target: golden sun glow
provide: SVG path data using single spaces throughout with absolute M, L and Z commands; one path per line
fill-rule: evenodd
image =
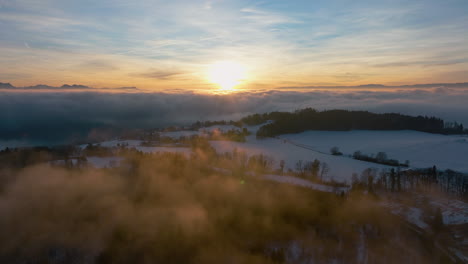
M 208 80 L 213 83 L 219 86 L 219 89 L 223 91 L 231 91 L 235 90 L 235 87 L 245 81 L 247 72 L 246 67 L 241 64 L 231 61 L 221 61 L 211 65 L 208 71 Z

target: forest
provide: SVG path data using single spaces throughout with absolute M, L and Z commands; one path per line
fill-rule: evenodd
M 262 114 L 256 114 L 245 117 L 240 121 L 248 125 L 257 125 L 270 121 L 270 123 L 263 125 L 257 132 L 257 137 L 273 137 L 281 134 L 298 133 L 309 130 L 349 131 L 352 130 L 412 130 L 431 133 L 446 134 L 468 134 L 468 130 L 464 129 L 463 125 L 456 122 L 445 122 L 441 118 L 422 116 L 412 116 L 395 113 L 385 113 L 381 114 L 365 111 L 331 110 L 319 111 L 312 108 L 308 108 L 292 112 L 274 112 Z

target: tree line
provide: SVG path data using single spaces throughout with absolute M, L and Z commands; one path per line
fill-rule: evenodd
M 462 124 L 456 123 L 446 123 L 440 118 L 424 116 L 412 116 L 395 113 L 385 113 L 381 114 L 364 111 L 333 110 L 319 111 L 312 108 L 308 108 L 292 112 L 274 112 L 262 114 L 256 114 L 245 117 L 240 121 L 248 125 L 256 125 L 271 121 L 273 121 L 262 126 L 257 132 L 257 137 L 273 137 L 281 134 L 294 133 L 298 133 L 309 130 L 326 130 L 339 131 L 362 130 L 412 130 L 431 133 L 448 134 L 468 134 L 468 130 L 464 128 Z
M 451 195 L 467 198 L 468 196 L 468 175 L 448 169 L 446 170 L 438 170 L 436 166 L 430 168 L 401 170 L 400 168 L 387 170 L 383 170 L 379 172 L 375 169 L 370 168 L 363 171 L 361 175 L 355 174 L 352 175 L 352 189 L 366 189 L 372 193 L 380 191 L 397 192 L 422 191 L 428 191 L 436 189 Z

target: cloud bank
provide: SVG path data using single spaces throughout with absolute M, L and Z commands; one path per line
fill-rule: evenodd
M 468 126 L 467 106 L 468 96 L 468 88 L 460 86 L 446 87 L 435 86 L 431 88 L 411 89 L 404 87 L 390 90 L 366 89 L 357 90 L 353 89 L 291 91 L 283 90 L 252 92 L 242 92 L 226 95 L 183 93 L 149 93 L 135 92 L 103 93 L 88 87 L 90 91 L 64 92 L 57 90 L 51 92 L 33 91 L 26 92 L 6 90 L 0 91 L 0 139 L 42 139 L 40 140 L 83 138 L 96 128 L 122 129 L 136 129 L 159 128 L 171 125 L 187 125 L 199 120 L 235 120 L 249 114 L 276 111 L 289 111 L 309 107 L 321 110 L 332 109 L 366 110 L 374 112 L 393 112 L 405 114 L 435 116 L 451 121 L 461 122 Z

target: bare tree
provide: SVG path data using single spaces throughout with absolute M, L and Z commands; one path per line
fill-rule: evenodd
M 330 169 L 327 163 L 326 162 L 322 162 L 321 166 L 321 170 L 320 177 L 321 181 L 323 181 L 323 177 L 327 175 Z
M 280 168 L 280 170 L 281 176 L 284 172 L 285 162 L 284 160 L 280 160 L 279 164 Z
M 377 162 L 381 162 L 379 163 L 386 161 L 388 158 L 386 153 L 384 152 L 378 152 L 376 156 L 376 158 Z
M 340 152 L 340 151 L 338 147 L 336 146 L 335 146 L 330 149 L 330 153 L 333 155 L 341 155 L 344 153 Z
M 296 163 L 296 171 L 299 172 L 300 175 L 303 175 L 304 171 L 303 162 L 302 160 L 298 160 Z

